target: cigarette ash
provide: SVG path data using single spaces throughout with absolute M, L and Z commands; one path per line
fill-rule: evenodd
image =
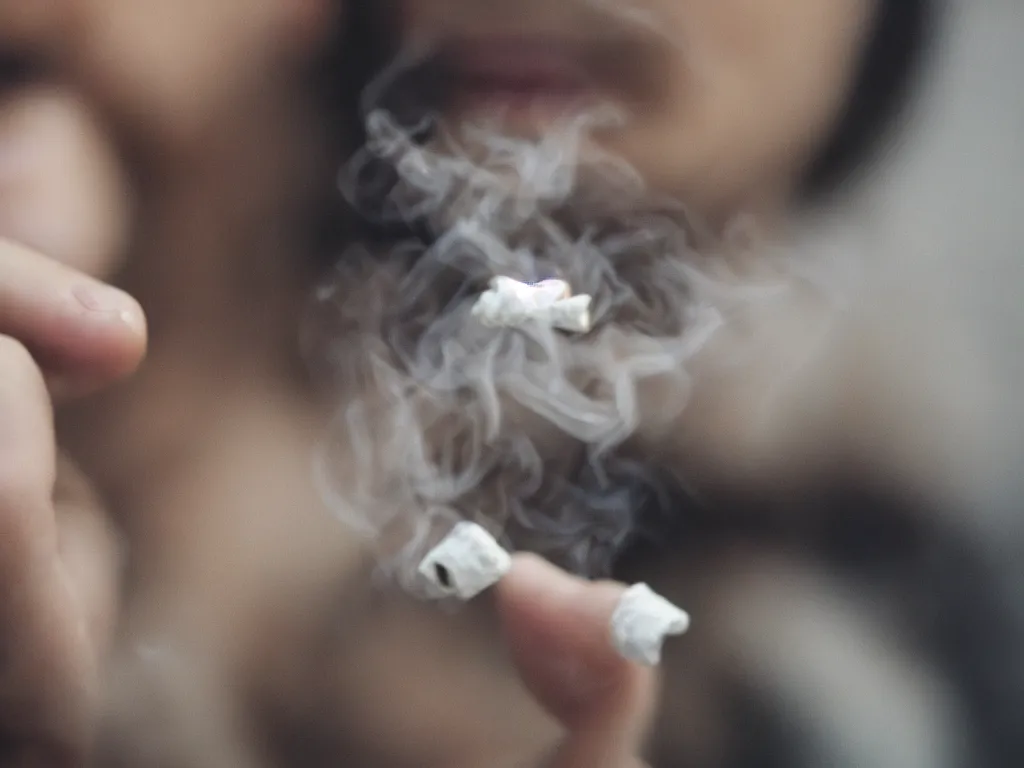
M 343 255 L 318 296 L 305 341 L 309 358 L 341 404 L 318 461 L 318 480 L 331 509 L 375 545 L 382 570 L 413 592 L 425 594 L 419 565 L 432 546 L 461 521 L 479 521 L 506 546 L 527 546 L 584 575 L 606 575 L 616 554 L 637 532 L 638 513 L 662 496 L 660 474 L 632 455 L 631 442 L 652 425 L 661 431 L 684 411 L 691 386 L 691 363 L 737 305 L 779 297 L 773 286 L 739 279 L 724 256 L 734 244 L 694 225 L 680 205 L 649 196 L 635 173 L 622 162 L 595 149 L 588 136 L 608 119 L 605 113 L 567 120 L 538 141 L 512 139 L 489 127 L 467 127 L 456 137 L 428 121 L 406 126 L 385 109 L 372 109 L 366 116 L 367 144 L 343 175 L 343 187 L 357 210 L 378 224 L 404 225 L 427 236 L 358 244 Z M 548 304 L 584 297 L 589 315 L 568 333 L 548 316 L 480 322 L 480 301 L 497 286 L 539 285 Z M 674 394 L 652 409 L 642 392 L 652 385 Z

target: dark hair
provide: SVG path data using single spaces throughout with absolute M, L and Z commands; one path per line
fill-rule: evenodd
M 310 81 L 324 121 L 323 129 L 328 137 L 329 156 L 325 160 L 331 169 L 342 168 L 353 147 L 360 147 L 365 140 L 362 118 L 359 112 L 360 97 L 366 84 L 383 65 L 386 49 L 378 6 L 383 0 L 331 0 L 345 7 L 336 15 L 338 22 L 321 56 L 314 63 L 310 76 Z M 342 199 L 335 173 L 324 177 L 324 183 L 329 185 L 321 197 L 321 206 L 311 212 L 310 230 L 313 250 L 317 255 L 316 268 L 328 267 L 337 258 L 338 250 L 355 237 L 365 237 L 370 228 Z
M 804 198 L 810 202 L 819 199 L 843 184 L 873 156 L 900 117 L 908 101 L 931 37 L 938 12 L 939 0 L 881 0 L 872 23 L 867 45 L 863 51 L 852 93 L 830 139 L 810 167 L 803 186 Z

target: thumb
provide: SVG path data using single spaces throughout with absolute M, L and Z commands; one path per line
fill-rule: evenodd
M 655 709 L 657 680 L 654 670 L 627 661 L 616 651 L 611 638 L 611 620 L 627 589 L 615 583 L 592 583 L 571 576 L 535 556 L 517 555 L 507 576 L 499 583 L 496 594 L 505 635 L 525 685 L 541 704 L 567 728 L 568 735 L 555 762 L 556 768 L 621 768 L 634 765 Z

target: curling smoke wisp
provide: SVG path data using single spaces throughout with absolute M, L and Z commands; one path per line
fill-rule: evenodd
M 775 295 L 763 282 L 745 282 L 728 273 L 728 241 L 698 229 L 681 205 L 649 196 L 640 177 L 622 161 L 600 150 L 592 137 L 624 117 L 609 109 L 568 116 L 535 140 L 509 136 L 496 124 L 464 125 L 455 133 L 431 118 L 404 122 L 385 106 L 389 85 L 375 84 L 365 120 L 367 144 L 342 174 L 342 186 L 356 210 L 370 219 L 422 233 L 385 246 L 363 244 L 344 253 L 318 297 L 309 350 L 318 369 L 325 365 L 341 404 L 318 462 L 318 480 L 332 509 L 376 546 L 382 567 L 409 589 L 417 590 L 416 563 L 459 520 L 477 521 L 510 544 L 525 543 L 579 572 L 600 576 L 636 529 L 638 511 L 658 494 L 658 485 L 645 463 L 629 458 L 628 442 L 650 422 L 662 428 L 684 411 L 691 383 L 691 362 L 725 322 L 732 306 Z M 497 275 L 528 283 L 556 278 L 591 298 L 592 332 L 568 335 L 540 321 L 513 328 L 488 327 L 473 316 L 473 305 Z M 672 392 L 670 411 L 647 412 L 641 391 L 653 382 Z M 386 71 L 387 84 L 401 81 L 402 72 Z

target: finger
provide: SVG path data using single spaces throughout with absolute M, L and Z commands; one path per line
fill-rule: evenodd
M 55 521 L 51 498 L 54 479 L 54 448 L 51 410 L 43 380 L 29 352 L 16 341 L 0 335 L 0 640 L 3 650 L 0 663 L 0 737 L 20 752 L 42 758 L 41 764 L 65 764 L 84 750 L 90 725 L 91 699 L 95 692 L 95 672 L 86 631 L 58 558 Z
M 613 583 L 593 583 L 574 578 L 537 557 L 517 554 L 511 570 L 497 588 L 497 599 L 505 633 L 525 684 L 541 704 L 567 728 L 569 735 L 554 764 L 558 768 L 622 768 L 633 765 L 651 718 L 656 697 L 656 679 L 653 670 L 628 662 L 613 648 L 609 625 L 626 588 Z
M 111 643 L 116 615 L 122 551 L 115 530 L 98 497 L 80 470 L 64 457 L 58 457 L 56 485 L 53 494 L 56 515 L 59 557 L 80 616 L 84 617 L 89 634 L 91 647 L 102 665 Z
M 77 394 L 103 385 L 131 372 L 140 362 L 145 346 L 145 318 L 137 302 L 122 292 L 13 243 L 0 240 L 0 333 L 16 338 L 28 348 L 60 393 Z

